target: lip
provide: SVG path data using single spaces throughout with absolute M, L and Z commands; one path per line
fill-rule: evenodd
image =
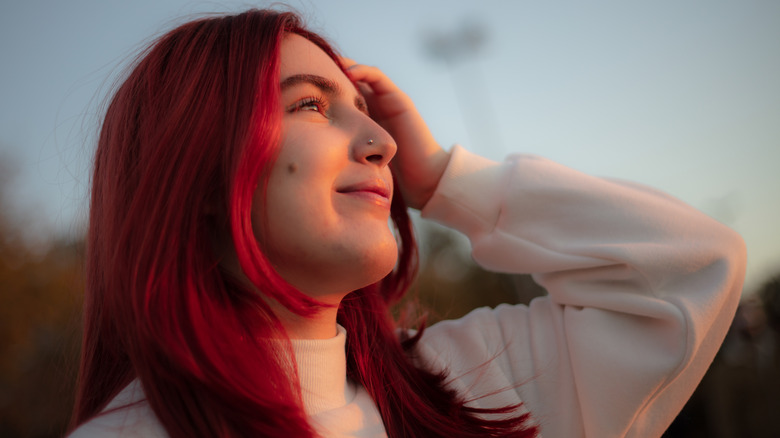
M 392 192 L 387 183 L 381 179 L 370 179 L 347 185 L 336 189 L 337 192 L 343 194 L 361 197 L 384 206 L 389 206 Z

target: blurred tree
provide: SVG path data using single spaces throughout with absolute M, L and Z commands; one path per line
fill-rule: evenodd
M 21 237 L 15 221 L 10 216 L 4 192 L 9 182 L 9 163 L 0 159 L 0 172 L 3 176 L 0 182 L 0 437 L 58 437 L 62 435 L 69 419 L 72 404 L 78 351 L 80 301 L 82 285 L 82 241 L 53 241 L 46 248 L 32 247 Z
M 766 313 L 769 326 L 777 333 L 780 333 L 780 272 L 773 277 L 766 281 L 760 290 L 758 294 L 763 304 Z
M 455 231 L 430 222 L 415 224 L 420 236 L 421 266 L 420 272 L 410 294 L 409 299 L 418 301 L 422 310 L 428 313 L 427 321 L 429 325 L 441 320 L 459 318 L 475 308 L 486 306 L 493 307 L 503 303 L 514 304 L 527 304 L 535 297 L 545 295 L 546 291 L 532 280 L 530 275 L 503 274 L 484 270 L 471 259 L 469 244 L 465 237 Z
M 780 344 L 780 314 L 780 273 L 766 281 L 757 293 L 749 295 L 740 304 L 729 332 L 719 352 L 696 391 L 663 438 L 780 438 Z

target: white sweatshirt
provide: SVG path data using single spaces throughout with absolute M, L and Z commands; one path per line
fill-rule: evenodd
M 517 155 L 501 164 L 473 155 L 456 146 L 437 190 L 421 214 L 465 233 L 471 241 L 474 259 L 485 268 L 499 272 L 534 273 L 534 279 L 547 289 L 550 296 L 534 299 L 530 305 L 477 309 L 459 320 L 442 322 L 427 329 L 419 344 L 421 359 L 430 367 L 449 370 L 450 385 L 479 407 L 501 407 L 522 402 L 546 438 L 658 437 L 666 429 L 696 387 L 722 342 L 738 304 L 744 275 L 745 251 L 741 238 L 731 230 L 673 198 L 643 186 L 591 177 L 537 157 Z M 386 435 L 376 407 L 364 389 L 346 379 L 344 344 L 347 334 L 340 328 L 338 337 L 327 341 L 293 341 L 301 378 L 305 408 L 313 424 L 327 437 L 381 437 Z M 113 436 L 167 436 L 148 405 L 143 401 L 98 417 L 75 431 L 74 437 Z M 108 406 L 112 408 L 143 399 L 143 390 L 136 380 Z

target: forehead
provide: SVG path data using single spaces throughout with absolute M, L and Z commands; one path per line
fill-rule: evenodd
M 350 81 L 332 59 L 321 49 L 316 45 L 307 39 L 297 34 L 288 34 L 282 41 L 280 51 L 280 78 L 282 81 L 290 76 L 298 74 L 309 74 L 321 76 L 338 82 L 343 85 L 350 84 Z

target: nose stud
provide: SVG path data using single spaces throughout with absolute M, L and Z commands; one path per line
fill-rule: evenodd
M 373 139 L 369 139 L 367 142 L 368 145 L 372 145 L 374 142 L 374 140 Z

